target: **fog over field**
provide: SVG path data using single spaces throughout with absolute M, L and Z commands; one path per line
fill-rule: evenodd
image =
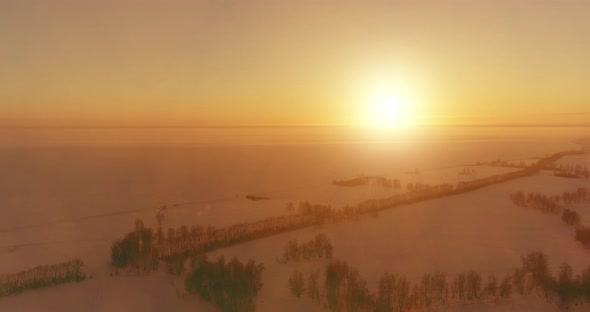
M 111 245 L 133 229 L 138 218 L 147 227 L 165 229 L 197 226 L 223 228 L 242 223 L 252 223 L 269 217 L 298 216 L 300 202 L 327 205 L 335 210 L 355 206 L 364 201 L 413 193 L 407 185 L 450 185 L 518 172 L 519 166 L 497 165 L 501 161 L 530 166 L 542 157 L 565 150 L 580 150 L 583 146 L 575 143 L 587 128 L 568 127 L 547 129 L 506 127 L 486 128 L 431 128 L 413 137 L 379 137 L 366 133 L 352 142 L 343 139 L 351 128 L 316 128 L 166 129 L 2 129 L 0 153 L 0 204 L 4 216 L 0 220 L 0 274 L 10 274 L 39 266 L 81 258 L 86 280 L 0 298 L 0 311 L 62 311 L 65 303 L 69 310 L 108 311 L 149 310 L 216 311 L 220 308 L 186 292 L 184 282 L 187 273 L 170 275 L 162 264 L 159 269 L 113 266 Z M 522 263 L 520 257 L 539 250 L 549 259 L 549 269 L 557 275 L 563 262 L 570 264 L 574 274 L 583 274 L 589 263 L 590 251 L 574 238 L 574 229 L 553 216 L 514 205 L 509 198 L 512 192 L 539 193 L 553 196 L 590 186 L 590 179 L 557 177 L 552 170 L 541 170 L 536 174 L 455 195 L 400 205 L 383 211 L 362 215 L 343 222 L 329 221 L 234 244 L 204 253 L 214 262 L 220 256 L 263 264 L 261 291 L 252 299 L 257 311 L 276 311 L 277 305 L 288 311 L 313 310 L 322 311 L 327 303 L 315 304 L 305 296 L 299 300 L 290 292 L 288 279 L 295 270 L 307 275 L 319 271 L 322 286 L 324 268 L 330 260 L 317 259 L 283 263 L 281 259 L 287 242 L 313 240 L 317 234 L 325 235 L 333 247 L 333 259 L 343 260 L 358 271 L 369 292 L 377 294 L 380 277 L 385 272 L 405 275 L 411 283 L 419 284 L 424 273 L 444 272 L 450 281 L 463 272 L 475 270 L 486 280 L 488 274 L 509 275 Z M 560 304 L 548 302 L 534 292 L 493 299 L 482 290 L 481 298 L 470 300 L 451 299 L 448 304 L 434 303 L 430 309 L 445 311 L 555 311 Z M 344 187 L 333 183 L 361 176 L 378 177 L 399 181 L 400 187 L 389 187 L 376 183 Z M 557 164 L 590 166 L 588 153 L 562 157 Z M 587 202 L 566 206 L 580 213 L 582 225 L 586 224 L 590 209 Z M 571 305 L 570 309 L 583 311 L 588 305 Z M 10 141 L 17 136 L 30 139 Z M 161 212 L 163 222 L 155 217 Z

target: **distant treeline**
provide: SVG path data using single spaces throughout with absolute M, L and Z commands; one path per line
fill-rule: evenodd
M 418 183 L 412 187 L 410 193 L 395 195 L 385 199 L 369 200 L 359 203 L 356 208 L 357 213 L 373 213 L 377 211 L 394 207 L 413 203 L 425 200 L 449 196 L 463 193 L 475 190 L 491 185 L 505 182 L 511 180 L 529 176 L 536 174 L 543 168 L 561 158 L 570 155 L 576 155 L 585 154 L 583 150 L 577 151 L 567 151 L 561 152 L 539 159 L 537 163 L 529 166 L 520 170 L 500 175 L 495 175 L 483 178 L 465 182 L 459 182 L 455 185 L 447 184 L 432 186 Z
M 0 275 L 0 297 L 14 294 L 29 290 L 72 282 L 78 282 L 86 279 L 86 275 L 82 270 L 83 263 L 79 258 L 71 261 L 50 265 L 40 266 L 17 273 Z
M 536 209 L 543 212 L 557 216 L 561 215 L 561 219 L 567 224 L 576 228 L 575 238 L 590 249 L 590 228 L 584 227 L 579 213 L 573 210 L 567 209 L 560 203 L 569 204 L 574 204 L 590 202 L 590 191 L 586 188 L 579 188 L 574 192 L 564 192 L 560 195 L 556 195 L 550 196 L 539 193 L 530 193 L 516 192 L 511 194 L 510 197 L 513 203 L 518 206 Z
M 474 168 L 470 168 L 466 167 L 462 169 L 458 174 L 463 175 L 469 175 L 476 174 L 477 172 Z
M 382 210 L 412 203 L 459 194 L 502 182 L 535 174 L 543 167 L 564 156 L 583 153 L 582 151 L 568 151 L 559 153 L 540 159 L 536 165 L 521 170 L 500 175 L 496 175 L 467 182 L 460 182 L 455 185 L 450 184 L 434 185 L 419 183 L 408 185 L 409 192 L 392 196 L 384 199 L 368 200 L 352 206 L 335 209 L 328 205 L 303 202 L 298 205 L 299 213 L 291 215 L 272 217 L 253 222 L 239 224 L 226 228 L 218 229 L 210 225 L 208 227 L 196 226 L 189 228 L 182 226 L 176 229 L 168 229 L 165 234 L 160 225 L 157 230 L 144 227 L 141 221 L 137 222 L 135 231 L 129 233 L 122 239 L 114 242 L 111 251 L 112 264 L 118 267 L 125 267 L 130 265 L 148 270 L 156 268 L 160 259 L 167 261 L 169 265 L 177 266 L 185 260 L 189 255 L 201 253 L 243 242 L 284 232 L 329 222 L 340 222 L 356 218 L 364 214 L 374 214 Z M 161 216 L 157 223 L 161 225 Z
M 590 203 L 590 190 L 587 188 L 579 188 L 574 192 L 563 192 L 561 196 L 561 201 L 566 204 L 571 204 Z
M 560 197 L 556 195 L 552 196 L 545 195 L 540 193 L 531 193 L 515 192 L 510 194 L 510 198 L 514 204 L 521 207 L 532 208 L 540 211 L 546 213 L 558 216 L 563 212 L 565 208 L 560 204 Z
M 322 258 L 331 259 L 333 254 L 333 245 L 324 234 L 318 234 L 314 239 L 309 241 L 300 243 L 296 240 L 289 241 L 285 246 L 281 261 L 286 262 L 305 260 L 322 259 Z
M 581 178 L 590 178 L 590 170 L 585 166 L 577 164 L 578 165 L 570 165 L 558 164 L 560 165 L 553 164 L 546 169 L 554 170 L 554 175 L 562 177 Z
M 554 195 L 550 196 L 539 193 L 531 193 L 515 192 L 510 195 L 513 202 L 519 206 L 523 206 L 537 208 L 549 213 L 559 213 L 564 208 L 559 205 L 562 203 L 568 205 L 586 203 L 590 203 L 590 192 L 588 188 L 579 188 L 573 192 L 564 192 L 560 195 Z
M 563 177 L 578 178 L 590 178 L 590 170 L 588 167 L 578 164 L 573 165 L 569 164 L 562 164 L 546 163 L 541 169 L 549 170 L 553 170 L 555 176 Z M 498 160 L 492 161 L 481 161 L 476 163 L 476 165 L 483 166 L 505 167 L 510 168 L 528 168 L 533 167 L 538 165 L 536 164 L 528 164 L 522 161 L 518 162 Z
M 477 301 L 488 298 L 509 298 L 514 292 L 525 296 L 535 293 L 551 303 L 556 303 L 565 310 L 573 305 L 581 305 L 584 299 L 590 301 L 590 266 L 582 274 L 574 275 L 572 268 L 567 264 L 562 265 L 557 276 L 553 276 L 549 268 L 547 257 L 541 252 L 533 252 L 521 258 L 521 266 L 512 272 L 501 277 L 491 274 L 485 277 L 476 271 L 462 272 L 450 280 L 444 272 L 436 272 L 432 274 L 424 274 L 419 282 L 413 283 L 404 275 L 384 273 L 379 280 L 376 293 L 370 293 L 366 280 L 361 278 L 358 270 L 341 261 L 333 261 L 325 267 L 323 289 L 319 282 L 319 272 L 311 273 L 306 281 L 302 272 L 295 271 L 287 283 L 291 293 L 299 298 L 306 296 L 313 302 L 327 306 L 330 311 L 372 311 L 382 312 L 419 310 L 427 308 Z
M 262 273 L 264 269 L 263 264 L 258 264 L 251 260 L 244 265 L 236 258 L 226 263 L 225 258 L 221 257 L 216 261 L 209 261 L 205 258 L 196 257 L 191 263 L 192 269 L 185 279 L 185 289 L 192 294 L 197 294 L 204 300 L 214 302 L 222 311 L 231 312 L 254 311 L 255 307 L 253 300 L 263 285 L 262 280 Z
M 362 175 L 355 178 L 347 180 L 333 180 L 333 185 L 352 187 L 352 186 L 373 185 L 377 185 L 390 188 L 399 189 L 402 187 L 401 183 L 398 179 L 394 179 L 377 176 L 370 176 Z
M 498 160 L 495 160 L 491 161 L 478 161 L 475 165 L 482 166 L 502 167 L 515 168 L 527 168 L 532 166 L 535 164 L 528 164 L 522 161 L 518 162 L 510 161 Z

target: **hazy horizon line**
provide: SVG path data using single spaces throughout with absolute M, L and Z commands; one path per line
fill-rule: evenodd
M 319 128 L 342 127 L 372 127 L 372 125 L 360 124 L 302 124 L 280 125 L 237 125 L 202 125 L 154 126 L 132 126 L 116 125 L 108 126 L 106 125 L 68 126 L 69 125 L 61 126 L 41 125 L 37 126 L 0 125 L 0 129 L 233 129 L 254 129 L 258 128 L 262 129 L 267 128 Z M 479 127 L 500 128 L 519 127 L 523 128 L 546 127 L 590 127 L 590 124 L 419 124 L 413 126 L 422 127 Z

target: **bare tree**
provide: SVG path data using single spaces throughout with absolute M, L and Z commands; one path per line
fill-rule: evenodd
M 497 280 L 495 275 L 494 274 L 490 274 L 488 277 L 485 288 L 485 293 L 488 295 L 493 297 L 496 296 L 497 284 Z
M 481 287 L 482 282 L 482 278 L 480 274 L 477 272 L 472 270 L 467 274 L 467 278 L 466 282 L 467 286 L 467 298 L 470 299 L 479 299 L 479 295 Z
M 452 286 L 452 294 L 453 298 L 458 297 L 456 298 L 463 299 L 465 296 L 465 291 L 466 277 L 465 273 L 460 273 L 462 274 L 457 275 L 453 281 Z
M 303 275 L 304 274 L 299 271 L 295 271 L 291 276 L 289 279 L 288 284 L 289 282 L 289 287 L 293 295 L 294 295 L 298 298 L 300 298 L 304 291 L 304 279 Z
M 499 286 L 499 295 L 502 297 L 509 297 L 512 293 L 512 284 L 513 286 L 512 278 L 510 274 L 506 274 Z
M 308 295 L 312 302 L 319 302 L 321 298 L 321 296 L 319 286 L 319 277 L 320 273 L 319 271 L 315 271 L 310 274 L 308 278 Z

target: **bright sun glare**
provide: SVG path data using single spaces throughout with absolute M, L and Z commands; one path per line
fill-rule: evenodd
M 369 109 L 366 123 L 373 126 L 384 127 L 398 127 L 410 125 L 413 121 L 413 107 L 415 104 L 408 89 L 405 89 L 400 86 L 381 86 L 370 91 L 368 102 Z

